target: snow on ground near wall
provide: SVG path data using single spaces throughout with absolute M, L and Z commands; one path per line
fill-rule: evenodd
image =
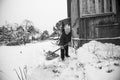
M 18 72 L 19 71 L 19 67 L 24 68 L 22 67 L 27 66 L 30 70 L 35 68 L 36 67 L 41 64 L 48 64 L 46 63 L 45 62 L 45 55 L 44 57 L 45 52 L 44 52 L 46 49 L 46 52 L 50 50 L 54 50 L 58 48 L 57 46 L 51 44 L 51 41 L 46 41 L 44 42 L 34 43 L 18 46 L 1 46 L 0 49 L 0 71 L 1 71 L 0 73 L 4 72 L 6 75 L 10 75 L 7 77 L 9 77 L 11 78 L 7 80 L 17 80 L 18 78 L 14 70 L 15 68 Z
M 117 75 L 120 75 L 120 60 L 115 59 L 112 57 L 119 57 L 120 55 L 120 46 L 117 46 L 113 44 L 109 44 L 105 43 L 105 44 L 95 41 L 92 41 L 83 45 L 83 46 L 76 50 L 75 49 L 70 47 L 69 52 L 69 53 L 71 57 L 69 58 L 65 58 L 65 61 L 63 62 L 58 58 L 50 61 L 46 61 L 44 56 L 45 52 L 50 51 L 48 50 L 53 51 L 59 48 L 59 46 L 53 45 L 54 41 L 43 41 L 45 42 L 32 43 L 24 45 L 18 46 L 1 46 L 0 49 L 0 80 L 19 80 L 15 72 L 15 68 L 18 72 L 19 70 L 19 66 L 21 69 L 27 66 L 27 70 L 28 70 L 27 74 L 28 80 L 120 80 L 120 77 Z M 60 51 L 58 51 L 57 54 L 60 54 Z M 113 65 L 116 64 L 117 64 L 117 66 Z
M 120 67 L 116 67 L 115 68 L 114 63 L 116 63 L 120 64 L 120 60 L 119 58 L 119 60 L 114 59 L 113 57 L 118 57 L 120 58 L 120 50 L 120 46 L 115 46 L 117 45 L 111 44 L 106 43 L 104 44 L 96 41 L 92 41 L 90 42 L 85 44 L 80 48 L 77 50 L 78 57 L 79 57 L 78 59 L 79 63 L 83 63 L 85 66 L 86 64 L 85 69 L 87 70 L 85 70 L 87 78 L 89 79 L 87 80 L 120 80 L 120 76 L 119 78 L 120 72 Z M 112 72 L 110 74 L 105 72 L 110 71 Z

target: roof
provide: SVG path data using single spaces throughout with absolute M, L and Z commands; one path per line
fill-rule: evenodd
M 65 24 L 70 24 L 71 23 L 70 19 L 71 21 L 71 18 L 66 18 L 61 20 L 58 22 L 63 22 Z

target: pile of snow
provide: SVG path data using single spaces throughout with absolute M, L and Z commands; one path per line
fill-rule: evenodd
M 95 41 L 91 41 L 91 42 L 85 44 L 77 50 L 78 58 L 79 56 L 80 61 L 83 61 L 84 63 L 87 62 L 89 63 L 91 61 L 92 62 L 96 62 L 100 60 L 98 59 L 104 59 L 113 58 L 117 57 L 120 58 L 120 46 L 117 46 L 113 44 L 104 43 L 106 44 L 104 44 L 100 42 Z
M 95 41 L 90 41 L 90 42 L 85 44 L 77 50 L 71 47 L 69 47 L 69 50 L 70 58 L 65 58 L 65 62 L 61 61 L 60 57 L 57 58 L 53 60 L 47 61 L 45 58 L 45 53 L 50 50 L 51 51 L 53 51 L 59 48 L 60 47 L 54 44 L 56 42 L 49 40 L 51 41 L 46 41 L 37 43 L 33 43 L 25 45 L 19 46 L 14 46 L 8 47 L 10 46 L 4 46 L 0 47 L 0 53 L 1 51 L 0 58 L 0 80 L 19 80 L 18 76 L 16 75 L 15 71 L 16 69 L 19 73 L 20 75 L 19 68 L 24 69 L 26 69 L 27 76 L 27 80 L 105 80 L 120 80 L 119 74 L 120 72 L 120 58 L 119 60 L 120 54 L 120 46 L 117 46 L 113 44 L 109 44 L 105 43 L 105 44 Z M 58 51 L 57 54 L 60 54 L 60 51 Z M 115 58 L 113 57 L 117 57 L 117 59 Z
M 85 72 L 88 80 L 101 80 L 105 79 L 106 80 L 119 80 L 120 78 L 118 75 L 119 75 L 120 71 L 120 46 L 119 46 L 112 44 L 104 43 L 104 44 L 100 42 L 94 41 L 90 41 L 90 42 L 85 44 L 77 50 L 78 62 L 84 64 Z M 117 66 L 115 65 L 116 63 L 117 65 Z M 109 73 L 111 74 L 108 74 Z
M 42 78 L 42 80 L 75 80 L 108 80 L 118 80 L 120 79 L 119 74 L 120 70 L 119 66 L 114 66 L 114 63 L 118 63 L 120 66 L 120 60 L 109 60 L 111 59 L 111 54 L 106 52 L 108 52 L 107 50 L 112 47 L 113 49 L 114 57 L 119 57 L 119 51 L 120 47 L 113 44 L 104 44 L 96 41 L 92 41 L 90 42 L 85 44 L 76 51 L 75 49 L 71 48 L 69 50 L 71 58 L 66 58 L 65 62 L 60 61 L 59 58 L 55 61 L 48 65 L 40 66 L 30 75 L 30 79 L 35 80 L 33 79 L 40 80 L 38 79 Z M 43 72 L 44 74 L 41 73 Z M 47 78 L 46 76 L 47 74 Z
M 22 70 L 24 67 L 28 67 L 27 68 L 29 75 L 34 69 L 35 68 L 40 65 L 45 64 L 51 64 L 46 61 L 45 60 L 45 55 L 44 57 L 45 52 L 46 50 L 46 52 L 50 50 L 51 50 L 51 51 L 56 49 L 59 47 L 55 45 L 54 46 L 51 42 L 53 41 L 44 41 L 46 42 L 32 43 L 28 44 L 19 46 L 1 46 L 0 49 L 0 75 L 1 73 L 0 77 L 2 78 L 2 75 L 5 74 L 9 76 L 6 76 L 10 78 L 6 79 L 7 80 L 19 80 L 17 75 L 16 74 L 15 70 L 17 70 L 18 73 L 19 71 L 19 66 Z M 0 79 L 0 80 L 4 80 L 4 79 Z

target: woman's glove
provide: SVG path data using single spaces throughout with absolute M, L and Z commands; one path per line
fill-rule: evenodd
M 63 48 L 64 50 L 64 46 L 60 46 L 62 50 Z

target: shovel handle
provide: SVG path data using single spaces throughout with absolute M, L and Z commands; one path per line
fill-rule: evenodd
M 61 47 L 56 50 L 52 52 L 54 53 L 61 49 Z M 64 47 L 68 45 L 67 43 L 65 46 L 64 44 Z
M 54 53 L 61 49 L 61 47 L 56 50 L 52 52 Z

